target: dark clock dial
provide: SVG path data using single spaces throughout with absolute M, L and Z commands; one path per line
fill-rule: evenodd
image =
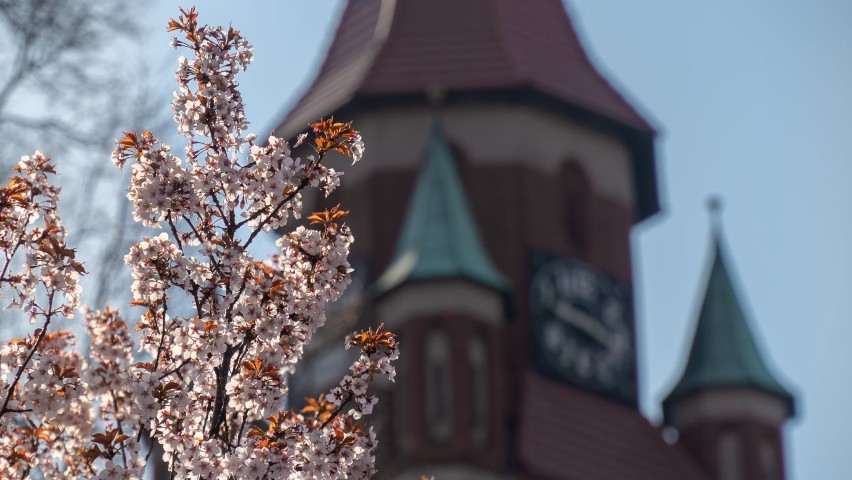
M 538 366 L 547 373 L 594 391 L 613 395 L 632 402 L 635 387 L 633 380 L 633 346 L 628 297 L 626 286 L 609 278 L 593 268 L 578 261 L 557 258 L 543 261 L 534 269 L 530 287 L 530 303 L 535 342 L 535 353 Z

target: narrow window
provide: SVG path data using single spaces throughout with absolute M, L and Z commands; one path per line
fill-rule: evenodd
M 725 480 L 743 480 L 743 459 L 742 444 L 739 437 L 734 433 L 730 432 L 723 435 L 720 441 L 719 449 L 721 478 Z
M 562 170 L 562 174 L 564 189 L 565 227 L 567 231 L 568 238 L 574 247 L 582 251 L 587 247 L 590 235 L 590 227 L 591 189 L 590 182 L 585 172 L 577 161 L 571 160 L 565 164 Z
M 453 416 L 452 401 L 452 377 L 449 338 L 444 330 L 434 330 L 427 336 L 426 347 L 426 358 L 427 390 L 426 395 L 427 427 L 433 439 L 442 441 L 449 439 L 452 433 Z
M 780 480 L 781 477 L 779 469 L 779 461 L 773 441 L 769 440 L 761 444 L 761 459 L 762 469 L 764 473 L 764 478 L 767 480 Z
M 470 405 L 471 409 L 470 416 L 470 427 L 472 442 L 480 445 L 485 444 L 489 434 L 490 401 L 489 360 L 487 344 L 482 336 L 477 335 L 470 339 L 468 356 L 471 379 Z

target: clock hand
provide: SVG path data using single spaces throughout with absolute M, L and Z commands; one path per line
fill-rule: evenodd
M 609 349 L 613 348 L 611 334 L 607 329 L 601 326 L 597 320 L 590 315 L 575 307 L 568 302 L 561 300 L 556 300 L 553 311 L 559 319 L 582 331 L 594 339 L 599 343 Z

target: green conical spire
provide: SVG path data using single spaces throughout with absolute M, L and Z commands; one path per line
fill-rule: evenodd
M 792 395 L 773 375 L 761 356 L 723 256 L 718 220 L 714 218 L 713 261 L 686 368 L 678 383 L 662 403 L 666 417 L 670 418 L 669 412 L 672 405 L 680 399 L 697 392 L 715 388 L 738 387 L 754 388 L 779 397 L 788 403 L 790 416 L 793 414 L 794 400 Z
M 398 241 L 394 257 L 388 268 L 378 280 L 375 287 L 378 294 L 384 293 L 407 281 L 452 278 L 465 278 L 501 291 L 508 291 L 511 285 L 492 263 L 480 238 L 474 218 L 469 208 L 453 156 L 440 123 L 436 121 L 427 145 L 425 160 L 419 173 Z

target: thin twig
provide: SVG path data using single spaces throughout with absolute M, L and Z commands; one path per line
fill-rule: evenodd
M 0 417 L 11 411 L 7 408 L 9 402 L 22 375 L 24 370 L 40 346 L 46 334 L 53 315 L 53 303 L 55 291 L 51 291 L 48 295 L 48 310 L 46 311 L 45 322 L 41 330 L 35 343 L 24 361 L 18 369 L 12 382 L 9 386 L 9 390 L 0 409 Z

